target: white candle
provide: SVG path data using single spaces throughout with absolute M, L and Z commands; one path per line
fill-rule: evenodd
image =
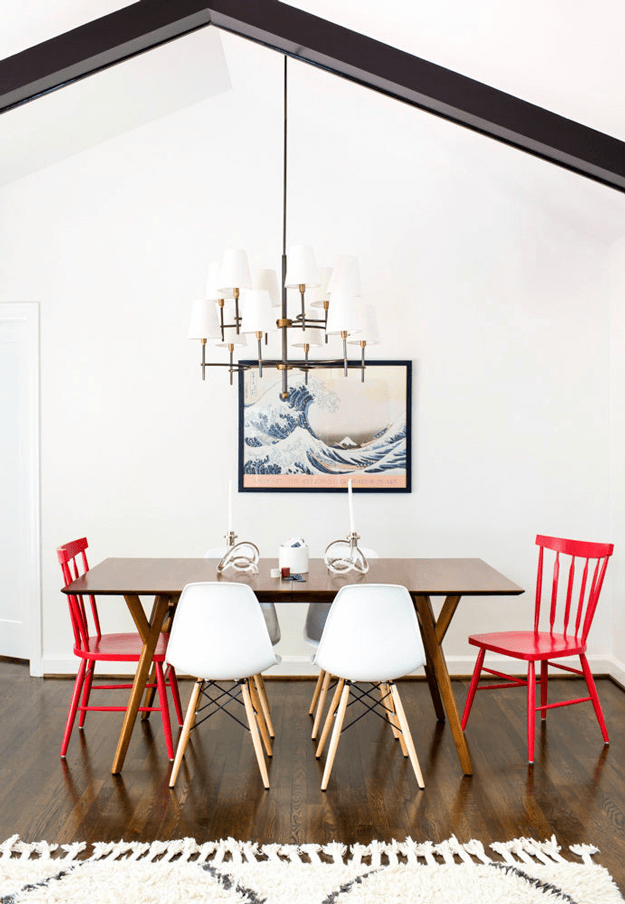
M 348 481 L 348 501 L 349 511 L 350 529 L 350 533 L 354 534 L 355 532 L 354 514 L 353 507 L 352 486 L 352 482 L 351 477 Z
M 232 480 L 230 479 L 228 483 L 228 533 L 232 532 Z

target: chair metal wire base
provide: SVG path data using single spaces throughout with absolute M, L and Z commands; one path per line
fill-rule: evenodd
M 224 688 L 216 681 L 204 681 L 201 686 L 200 693 L 208 701 L 202 705 L 196 707 L 196 719 L 190 730 L 193 730 L 219 711 L 224 712 L 245 730 L 249 731 L 249 727 L 246 723 L 239 719 L 227 708 L 229 703 L 235 702 L 242 706 L 244 705 L 241 696 L 241 686 L 245 679 L 235 682 L 233 688 Z M 218 695 L 214 697 L 210 694 L 213 689 L 218 690 Z M 198 719 L 199 714 L 206 712 L 203 716 Z

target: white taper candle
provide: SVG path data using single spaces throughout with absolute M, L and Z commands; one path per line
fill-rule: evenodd
M 230 479 L 228 483 L 228 533 L 232 532 L 233 527 L 232 526 L 232 480 Z
M 349 511 L 350 529 L 350 533 L 354 534 L 355 532 L 354 514 L 353 507 L 352 486 L 352 482 L 351 477 L 348 481 L 348 501 Z

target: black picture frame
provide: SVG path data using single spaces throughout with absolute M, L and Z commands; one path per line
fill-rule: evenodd
M 303 373 L 295 369 L 289 371 L 289 399 L 280 399 L 281 371 L 265 366 L 261 379 L 254 361 L 240 361 L 247 369 L 239 372 L 238 488 L 240 492 L 344 492 L 350 478 L 354 492 L 410 493 L 412 489 L 412 362 L 408 360 L 367 361 L 362 383 L 360 361 L 349 361 L 347 378 L 341 365 L 310 370 L 307 385 Z

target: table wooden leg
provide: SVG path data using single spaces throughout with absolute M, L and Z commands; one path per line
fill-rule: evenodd
M 426 646 L 425 650 L 426 658 L 426 662 L 424 667 L 425 675 L 436 716 L 438 721 L 445 722 L 445 711 L 439 690 L 435 673 L 433 662 L 430 656 L 429 651 Z
M 459 758 L 464 774 L 469 775 L 473 774 L 470 756 L 463 731 L 444 656 L 441 645 L 437 637 L 437 624 L 430 597 L 415 594 L 413 598 L 416 606 L 422 631 L 426 654 L 431 660 L 434 673 L 442 701 L 453 736 Z M 453 603 L 454 611 L 460 598 L 455 596 L 447 607 L 447 612 Z M 448 618 L 445 625 L 445 631 L 451 619 Z
M 146 687 L 143 705 L 145 707 L 153 707 L 156 691 L 156 671 L 153 663 L 146 683 L 153 686 Z M 161 627 L 161 632 L 166 634 L 170 633 L 174 610 L 170 600 L 170 605 Z M 150 616 L 149 623 L 153 624 L 155 605 L 156 607 L 156 598 L 155 598 Z M 150 710 L 142 712 L 141 720 L 148 720 L 150 716 Z
M 141 700 L 152 662 L 153 655 L 158 641 L 162 625 L 170 600 L 169 596 L 158 595 L 155 599 L 149 623 L 138 596 L 129 594 L 124 597 L 143 641 L 143 649 L 137 668 L 112 768 L 112 774 L 121 773 Z

